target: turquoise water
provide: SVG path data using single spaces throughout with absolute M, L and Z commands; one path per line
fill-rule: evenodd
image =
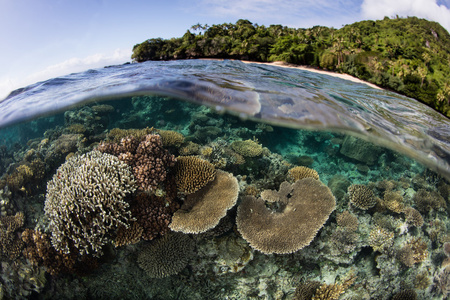
M 450 122 L 444 117 L 412 99 L 357 83 L 306 71 L 231 61 L 188 61 L 132 64 L 88 71 L 42 82 L 13 93 L 0 103 L 0 187 L 2 255 L 1 290 L 5 298 L 108 299 L 311 299 L 334 289 L 336 295 L 325 299 L 344 299 L 389 299 L 400 293 L 421 299 L 443 299 L 450 292 L 449 235 Z

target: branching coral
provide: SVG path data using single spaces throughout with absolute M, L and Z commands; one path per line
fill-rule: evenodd
M 346 210 L 341 213 L 338 213 L 336 217 L 337 225 L 346 229 L 353 232 L 357 230 L 359 225 L 359 223 L 357 217 L 349 212 L 349 211 Z
M 423 213 L 427 213 L 432 210 L 439 210 L 444 209 L 447 207 L 446 203 L 444 199 L 439 193 L 435 191 L 431 191 L 431 192 L 424 189 L 419 189 L 415 195 L 413 196 L 413 200 L 416 204 L 417 209 L 421 212 Z
M 398 192 L 391 191 L 387 191 L 384 193 L 384 197 L 382 203 L 387 209 L 396 213 L 400 213 L 403 211 L 404 207 L 403 199 L 402 195 Z
M 137 260 L 138 265 L 152 278 L 163 278 L 171 275 L 176 274 L 186 267 L 187 264 L 194 254 L 195 245 L 193 240 L 187 235 L 180 233 L 172 233 L 162 237 L 161 239 L 154 241 L 147 245 L 139 252 Z
M 355 206 L 361 209 L 366 210 L 376 205 L 376 199 L 374 195 L 372 190 L 367 187 L 367 186 L 359 184 L 355 184 L 348 187 L 348 192 L 350 200 L 351 203 Z
M 405 215 L 406 221 L 413 226 L 417 227 L 421 227 L 423 225 L 424 221 L 422 216 L 419 211 L 411 207 L 407 207 L 402 211 Z
M 399 251 L 397 255 L 400 261 L 406 265 L 406 266 L 411 267 L 415 264 L 424 261 L 428 255 L 427 244 L 420 238 L 408 240 L 406 245 Z
M 255 141 L 248 139 L 250 140 L 239 141 L 235 141 L 230 144 L 231 148 L 238 153 L 245 157 L 256 157 L 261 155 L 263 151 L 263 150 L 262 146 Z
M 448 266 L 442 268 L 441 270 L 437 272 L 436 276 L 434 278 L 434 287 L 442 294 L 444 299 L 450 295 L 450 265 L 446 265 Z
M 394 240 L 394 235 L 393 233 L 388 231 L 383 228 L 377 226 L 376 228 L 371 231 L 369 235 L 368 244 L 372 247 L 374 251 L 378 251 L 379 252 L 384 253 L 388 252 L 391 248 L 393 244 Z
M 417 293 L 412 289 L 406 289 L 408 290 L 403 290 L 396 294 L 392 297 L 392 300 L 416 300 L 417 298 Z
M 310 244 L 313 239 L 319 230 L 325 223 L 331 213 L 335 208 L 335 199 L 329 188 L 324 185 L 319 181 L 312 178 L 307 178 L 297 181 L 292 185 L 284 181 L 280 186 L 279 191 L 264 191 L 261 195 L 262 199 L 257 199 L 251 196 L 243 197 L 242 202 L 238 208 L 237 221 L 237 227 L 243 238 L 247 240 L 253 248 L 267 254 L 273 253 L 277 253 L 281 254 L 294 252 Z M 265 200 L 269 201 L 272 209 L 266 207 Z
M 289 179 L 293 182 L 294 182 L 301 179 L 308 178 L 308 177 L 313 178 L 317 180 L 319 180 L 319 174 L 314 170 L 310 168 L 303 166 L 298 166 L 293 168 L 289 169 L 288 174 L 288 179 Z
M 110 236 L 120 224 L 128 227 L 128 222 L 131 217 L 128 204 L 125 200 L 125 196 L 136 189 L 133 176 L 129 167 L 114 156 L 97 151 L 93 151 L 81 156 L 72 157 L 57 169 L 56 173 L 48 184 L 44 211 L 50 221 L 49 228 L 52 233 L 52 243 L 56 249 L 68 254 L 72 243 L 82 253 L 101 253 L 101 247 L 110 240 Z

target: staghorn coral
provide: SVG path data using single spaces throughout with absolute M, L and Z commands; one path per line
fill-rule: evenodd
M 256 157 L 261 155 L 263 151 L 263 149 L 261 145 L 257 143 L 258 142 L 253 140 L 247 139 L 249 140 L 239 141 L 233 141 L 230 146 L 234 151 L 241 155 L 245 157 Z
M 165 181 L 167 177 L 167 169 L 175 164 L 175 158 L 167 150 L 163 148 L 161 137 L 156 134 L 149 134 L 140 137 L 139 139 L 133 136 L 127 136 L 121 139 L 120 143 L 101 143 L 96 149 L 102 152 L 112 154 L 132 167 L 133 174 L 140 189 L 147 191 L 155 191 L 161 183 Z
M 185 268 L 191 258 L 193 257 L 195 245 L 194 241 L 187 235 L 180 233 L 173 233 L 163 236 L 161 239 L 153 241 L 147 245 L 138 253 L 137 262 L 140 268 L 144 270 L 150 278 L 164 278 L 176 274 Z
M 185 233 L 201 233 L 215 227 L 226 214 L 228 210 L 232 208 L 236 203 L 239 191 L 239 186 L 237 180 L 232 174 L 218 169 L 214 180 L 202 189 L 194 193 L 187 196 L 185 202 L 180 210 L 176 211 L 173 216 L 172 221 L 169 227 L 173 230 Z
M 351 203 L 355 206 L 363 210 L 366 210 L 376 205 L 376 199 L 374 195 L 372 190 L 367 187 L 367 186 L 359 184 L 355 184 L 348 187 L 348 192 L 350 200 Z
M 180 191 L 186 194 L 190 194 L 195 192 L 199 190 L 205 186 L 210 181 L 214 180 L 216 173 L 215 167 L 207 161 L 202 159 L 195 156 L 182 156 L 177 158 L 177 161 L 174 168 L 175 178 L 176 184 L 179 190 Z
M 308 178 L 308 177 L 313 178 L 317 180 L 319 180 L 319 174 L 314 170 L 310 168 L 303 166 L 297 166 L 288 170 L 288 176 L 287 174 L 288 179 L 294 182 L 301 179 Z
M 386 253 L 391 250 L 394 240 L 394 233 L 388 231 L 381 227 L 376 226 L 375 229 L 371 230 L 368 240 L 368 244 L 372 247 L 374 251 L 377 251 L 382 253 Z
M 420 227 L 423 225 L 424 221 L 422 216 L 419 211 L 411 207 L 407 207 L 402 211 L 405 215 L 406 220 L 408 224 L 412 224 L 411 225 L 416 227 Z
M 392 300 L 416 300 L 417 298 L 417 293 L 412 289 L 406 289 L 408 290 L 403 290 L 399 292 L 392 297 Z
M 8 258 L 12 260 L 16 259 L 21 255 L 24 245 L 22 241 L 18 235 L 18 231 L 24 224 L 24 213 L 20 212 L 13 216 L 6 216 L 0 217 L 0 256 Z
M 355 215 L 350 213 L 350 212 L 346 210 L 341 213 L 338 213 L 336 217 L 337 225 L 346 229 L 353 232 L 357 230 L 359 225 L 358 219 Z
M 435 191 L 430 192 L 424 189 L 419 189 L 416 193 L 412 198 L 415 203 L 418 210 L 423 213 L 427 214 L 429 211 L 434 210 L 438 210 L 445 209 L 447 206 L 445 201 L 443 197 L 439 195 L 439 193 Z
M 313 239 L 329 217 L 331 213 L 335 208 L 335 199 L 329 188 L 313 178 L 307 178 L 297 181 L 292 185 L 284 181 L 281 185 L 278 192 L 274 191 L 263 193 L 261 194 L 262 200 L 251 196 L 245 196 L 238 208 L 237 219 L 237 229 L 253 248 L 267 254 L 274 253 L 282 254 L 294 252 L 310 244 Z M 278 194 L 278 201 L 270 203 L 273 209 L 268 209 L 265 204 L 265 198 L 270 198 L 271 202 L 275 199 L 275 194 Z
M 52 244 L 56 249 L 68 254 L 72 243 L 79 250 L 81 254 L 92 253 L 96 255 L 101 253 L 101 247 L 111 240 L 109 236 L 120 224 L 127 226 L 131 216 L 128 204 L 125 200 L 125 196 L 135 190 L 135 184 L 133 176 L 129 167 L 114 156 L 96 151 L 92 151 L 83 155 L 70 158 L 57 169 L 56 173 L 48 183 L 44 211 L 50 221 L 49 228 L 52 233 Z
M 62 251 L 58 251 L 52 246 L 50 238 L 47 234 L 31 229 L 25 229 L 22 234 L 22 239 L 26 246 L 23 252 L 23 254 L 31 264 L 38 266 L 44 266 L 48 272 L 52 275 L 63 273 L 73 273 L 77 257 L 77 252 L 72 250 L 72 253 L 66 254 L 62 253 Z

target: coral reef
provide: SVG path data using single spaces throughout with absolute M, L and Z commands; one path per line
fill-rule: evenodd
M 298 181 L 291 185 L 286 182 L 281 184 L 278 192 L 274 191 L 268 193 L 272 199 L 268 200 L 275 206 L 279 206 L 273 210 L 269 209 L 265 206 L 264 198 L 260 199 L 250 196 L 243 197 L 242 202 L 238 207 L 237 222 L 237 228 L 242 235 L 250 244 L 253 248 L 267 254 L 272 253 L 292 253 L 310 244 L 312 240 L 316 235 L 319 230 L 324 224 L 335 207 L 335 199 L 329 188 L 322 184 L 321 182 L 311 178 L 306 178 Z M 273 202 L 276 194 L 279 201 Z M 295 226 L 288 226 L 295 223 Z
M 199 190 L 215 178 L 216 172 L 215 168 L 212 164 L 205 160 L 194 156 L 182 156 L 177 158 L 177 161 L 174 168 L 175 178 L 176 184 L 179 190 L 180 191 L 186 194 L 190 194 L 195 192 Z
M 66 254 L 61 251 L 58 251 L 52 246 L 50 238 L 47 234 L 31 229 L 25 229 L 22 234 L 22 240 L 25 242 L 26 246 L 23 253 L 30 263 L 36 266 L 44 266 L 47 272 L 53 275 L 64 273 L 70 273 L 74 272 L 74 267 L 76 263 L 77 255 L 77 251 L 72 251 L 72 253 Z
M 346 210 L 341 213 L 338 213 L 336 217 L 337 225 L 346 229 L 350 231 L 355 231 L 358 229 L 359 223 L 357 217 L 348 211 Z
M 417 298 L 417 293 L 412 289 L 406 289 L 408 290 L 403 290 L 392 297 L 392 300 L 416 300 Z
M 420 227 L 423 225 L 424 221 L 422 216 L 419 211 L 411 207 L 406 207 L 402 212 L 404 213 L 407 223 L 410 224 L 415 227 Z
M 18 231 L 24 224 L 24 213 L 20 212 L 13 216 L 6 216 L 0 217 L 0 256 L 8 258 L 12 260 L 16 259 L 21 255 L 24 245 L 22 241 L 18 235 Z
M 433 210 L 438 210 L 445 209 L 447 206 L 445 201 L 443 197 L 439 195 L 439 193 L 435 191 L 428 191 L 424 189 L 419 189 L 416 193 L 413 198 L 413 200 L 415 203 L 418 210 L 423 213 L 427 213 Z
M 115 155 L 120 159 L 132 167 L 133 174 L 140 189 L 154 191 L 167 179 L 167 169 L 171 167 L 175 164 L 175 158 L 167 150 L 163 148 L 161 137 L 156 134 L 148 134 L 140 137 L 139 139 L 134 136 L 127 136 L 121 139 L 120 144 L 102 142 L 97 148 L 98 151 Z M 115 137 L 120 136 L 118 133 Z
M 30 265 L 17 261 L 10 263 L 3 261 L 2 260 L 1 265 L 2 272 L 1 273 L 2 284 L 0 287 L 6 299 L 29 299 L 33 292 L 40 293 L 44 288 L 46 283 L 45 272 L 42 268 L 30 266 Z
M 252 140 L 248 139 L 250 140 L 239 141 L 235 141 L 231 143 L 230 147 L 236 152 L 241 155 L 245 157 L 256 157 L 261 155 L 263 151 L 263 149 L 261 145 L 256 141 Z
M 399 251 L 397 255 L 400 261 L 407 266 L 411 267 L 415 264 L 423 261 L 427 258 L 428 254 L 427 245 L 420 237 L 416 239 L 412 239 L 407 241 L 406 245 Z
M 391 249 L 393 245 L 394 241 L 394 233 L 390 232 L 383 228 L 378 226 L 371 230 L 370 233 L 368 240 L 368 244 L 372 247 L 374 251 L 377 251 L 383 253 L 388 253 L 393 249 Z
M 288 176 L 287 174 L 288 179 L 294 182 L 301 179 L 308 178 L 308 177 L 313 178 L 317 180 L 319 180 L 319 174 L 314 170 L 304 166 L 298 166 L 288 170 Z
M 377 202 L 372 190 L 367 187 L 367 186 L 359 184 L 354 184 L 348 187 L 348 192 L 350 200 L 351 203 L 355 206 L 363 210 L 366 210 L 373 207 Z
M 175 147 L 179 147 L 183 144 L 185 139 L 184 136 L 180 133 L 175 131 L 169 130 L 165 130 L 155 129 L 155 132 L 161 136 L 162 145 L 165 147 L 169 147 L 173 146 Z
M 70 253 L 70 245 L 74 245 L 81 253 L 96 253 L 101 254 L 101 248 L 110 240 L 109 235 L 120 225 L 128 226 L 128 222 L 131 217 L 129 210 L 129 205 L 125 200 L 125 196 L 135 190 L 134 179 L 129 167 L 114 156 L 97 151 L 93 151 L 83 155 L 70 158 L 57 169 L 56 173 L 48 183 L 44 211 L 50 221 L 49 228 L 52 233 L 52 243 L 56 249 L 66 253 Z
M 448 297 L 450 294 L 450 265 L 447 265 L 440 270 L 436 272 L 433 285 L 437 290 L 442 295 L 444 299 Z
M 350 136 L 346 136 L 340 149 L 340 153 L 348 157 L 362 162 L 368 165 L 372 165 L 376 163 L 383 149 L 373 144 L 357 138 Z
M 144 240 L 150 240 L 163 235 L 170 231 L 169 226 L 174 212 L 180 208 L 180 204 L 173 195 L 168 194 L 164 197 L 159 197 L 155 195 L 143 192 L 135 196 L 130 203 L 130 207 L 131 213 L 136 222 L 142 229 L 142 233 L 140 237 Z M 136 235 L 135 231 L 129 234 Z
M 187 195 L 184 203 L 180 210 L 176 211 L 173 216 L 171 224 L 169 226 L 172 230 L 187 233 L 201 233 L 215 227 L 226 214 L 228 210 L 232 208 L 236 203 L 238 197 L 239 187 L 237 180 L 232 174 L 221 170 L 217 170 L 214 180 L 198 191 L 192 194 Z
M 163 236 L 161 239 L 153 241 L 149 244 L 143 247 L 143 249 L 139 252 L 137 260 L 138 265 L 146 272 L 149 277 L 154 278 L 163 278 L 171 275 L 176 274 L 185 268 L 191 258 L 193 257 L 195 245 L 193 240 L 187 235 L 180 233 L 173 233 Z

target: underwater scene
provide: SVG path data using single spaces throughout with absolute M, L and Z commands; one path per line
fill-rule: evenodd
M 448 299 L 450 294 L 450 121 L 411 99 L 389 92 L 325 75 L 277 67 L 226 61 L 178 61 L 124 65 L 74 74 L 40 83 L 14 92 L 0 103 L 0 252 L 1 256 L 0 299 L 397 299 Z

